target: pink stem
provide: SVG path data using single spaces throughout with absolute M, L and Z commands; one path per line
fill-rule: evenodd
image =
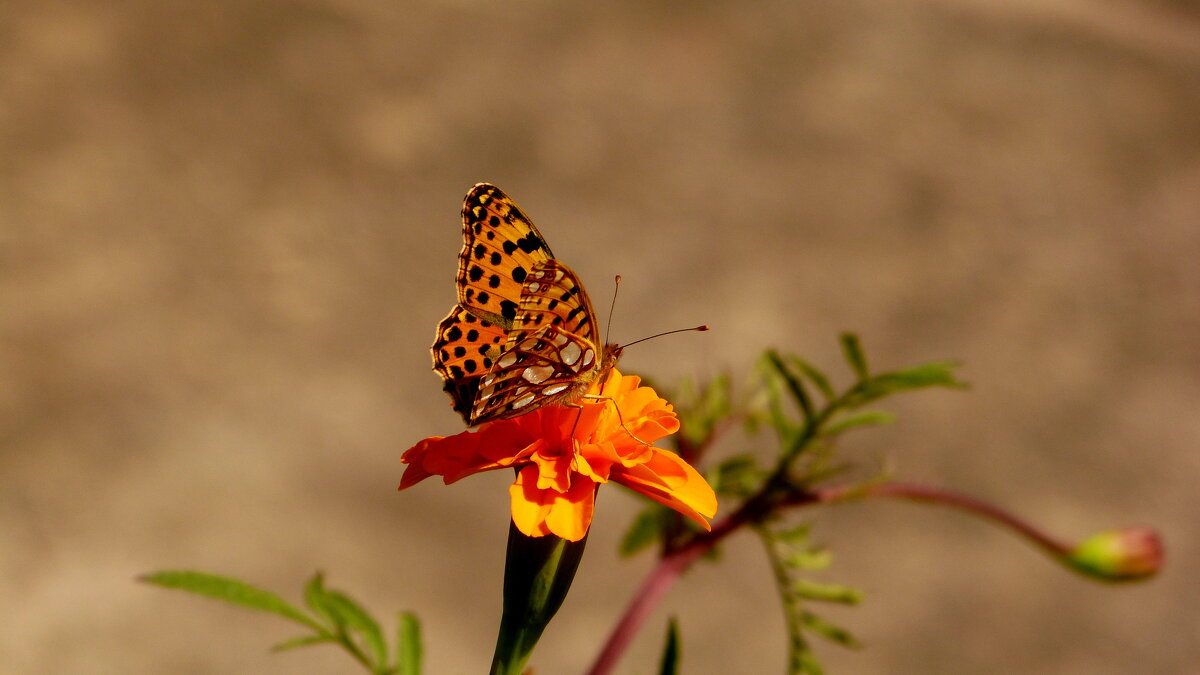
M 954 507 L 992 519 L 1028 538 L 1055 556 L 1069 554 L 1071 547 L 1054 539 L 1013 515 L 995 506 L 960 493 L 911 484 L 890 482 L 874 485 L 825 488 L 811 492 L 796 493 L 772 503 L 764 493 L 749 500 L 732 514 L 716 524 L 710 532 L 698 534 L 684 545 L 666 554 L 638 589 L 596 659 L 587 675 L 605 675 L 609 674 L 647 617 L 680 575 L 700 557 L 727 536 L 748 523 L 760 521 L 768 513 L 779 507 L 792 507 L 835 502 L 864 497 L 878 497 L 895 498 Z
M 906 483 L 890 482 L 863 487 L 840 487 L 818 490 L 804 501 L 811 502 L 814 496 L 817 502 L 828 503 L 856 497 L 887 497 L 954 507 L 991 519 L 1011 529 L 1029 539 L 1052 555 L 1059 556 L 1071 553 L 1072 547 L 1051 537 L 1020 518 L 998 507 L 961 493 Z
M 662 559 L 636 592 L 634 598 L 617 624 L 588 673 L 590 675 L 604 675 L 612 671 L 621 656 L 647 617 L 680 575 L 702 552 L 698 548 L 694 555 L 673 555 Z
M 634 594 L 630 603 L 614 628 L 587 675 L 605 675 L 611 672 L 647 617 L 680 575 L 722 539 L 749 521 L 744 507 L 716 525 L 711 532 L 700 534 L 685 545 L 669 553 L 662 558 Z

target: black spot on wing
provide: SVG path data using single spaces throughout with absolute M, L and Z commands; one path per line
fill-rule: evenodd
M 546 243 L 538 236 L 531 232 L 516 242 L 520 249 L 526 253 L 530 253 L 536 250 L 547 248 Z

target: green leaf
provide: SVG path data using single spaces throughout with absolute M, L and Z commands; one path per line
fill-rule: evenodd
M 677 622 L 675 618 L 671 617 L 668 623 L 668 629 L 659 671 L 660 675 L 678 675 L 681 656 Z
M 299 636 L 274 645 L 271 649 L 272 651 L 279 652 L 311 645 L 331 643 L 336 643 L 338 638 L 327 633 Z
M 797 545 L 806 541 L 811 530 L 811 523 L 802 523 L 794 527 L 771 532 L 772 536 L 780 542 L 792 545 Z
M 815 601 L 828 602 L 850 605 L 860 604 L 864 595 L 861 590 L 847 586 L 835 584 L 823 584 L 800 578 L 793 581 L 793 588 L 797 594 L 806 599 Z
M 936 386 L 951 388 L 967 388 L 966 383 L 959 381 L 954 375 L 954 370 L 959 364 L 952 362 L 931 362 L 908 369 L 882 374 L 863 383 L 858 395 L 858 405 L 898 391 L 911 390 Z
M 827 400 L 832 400 L 836 398 L 836 394 L 826 375 L 801 358 L 792 356 L 789 360 L 804 376 L 808 377 L 821 392 Z
M 289 604 L 276 594 L 256 587 L 236 579 L 195 571 L 161 571 L 139 577 L 141 581 L 169 588 L 179 589 L 214 598 L 245 607 L 275 614 L 292 620 L 319 631 L 323 628 L 299 609 Z
M 801 379 L 791 370 L 781 356 L 773 350 L 769 350 L 766 354 L 767 359 L 777 375 L 783 380 L 796 403 L 802 412 L 806 421 L 813 418 L 813 406 Z
M 790 643 L 789 668 L 789 675 L 823 675 L 824 671 L 808 644 L 801 639 L 793 639 Z
M 629 557 L 634 555 L 662 538 L 665 523 L 663 517 L 663 508 L 656 504 L 646 508 L 637 515 L 622 539 L 619 550 L 620 554 L 624 557 Z
M 340 619 L 340 625 L 344 625 L 360 634 L 366 647 L 374 658 L 373 663 L 382 666 L 388 662 L 386 642 L 381 629 L 377 621 L 359 605 L 343 593 L 335 591 L 326 591 L 328 606 Z
M 731 410 L 732 384 L 730 376 L 725 372 L 717 376 L 701 389 L 698 407 L 708 422 L 710 427 L 721 419 L 729 415 Z
M 800 617 L 800 622 L 805 629 L 826 639 L 849 648 L 858 648 L 862 646 L 848 631 L 830 623 L 810 612 L 804 610 Z
M 869 372 L 866 358 L 861 346 L 858 336 L 852 333 L 843 333 L 840 337 L 841 345 L 846 359 L 860 381 L 866 380 L 869 376 Z
M 824 435 L 829 436 L 835 436 L 849 430 L 857 427 L 886 425 L 894 422 L 896 418 L 894 414 L 884 411 L 864 411 L 843 416 L 825 428 Z
M 324 587 L 323 575 L 318 571 L 305 586 L 305 604 L 319 616 L 325 620 L 327 625 L 337 631 L 341 631 L 345 626 L 344 622 L 331 605 L 328 595 Z
M 762 472 L 757 465 L 757 459 L 752 454 L 741 454 L 727 459 L 721 462 L 713 473 L 710 484 L 717 493 L 742 497 L 749 496 L 758 488 L 762 478 Z
M 402 612 L 399 618 L 397 653 L 397 675 L 420 675 L 422 658 L 422 648 L 419 621 L 415 614 L 408 612 Z
M 683 379 L 673 393 L 672 399 L 681 422 L 681 433 L 695 446 L 709 439 L 717 425 L 731 414 L 732 383 L 728 374 L 721 374 L 704 384 L 698 385 L 690 378 Z
M 783 560 L 784 564 L 793 569 L 802 569 L 812 571 L 819 571 L 829 568 L 832 563 L 832 554 L 829 550 L 822 548 L 811 548 L 792 552 L 785 556 Z
M 762 386 L 760 397 L 764 399 L 765 414 L 762 420 L 775 429 L 781 441 L 793 432 L 794 427 L 783 411 L 783 389 L 781 380 L 766 354 L 760 361 L 762 372 L 761 382 Z

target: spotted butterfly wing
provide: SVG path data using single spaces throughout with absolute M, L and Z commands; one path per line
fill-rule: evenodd
M 616 361 L 620 348 L 608 347 L 598 353 L 599 339 L 589 298 L 572 271 L 557 261 L 534 224 L 513 201 L 493 184 L 478 184 L 468 192 L 462 209 L 464 245 L 460 253 L 457 283 L 459 302 L 439 324 L 432 350 L 434 370 L 445 380 L 444 388 L 468 425 L 519 415 L 545 405 L 569 402 L 580 396 L 597 376 Z
M 466 196 L 462 211 L 464 246 L 460 253 L 457 280 L 458 299 L 461 306 L 480 318 L 507 329 L 512 328 L 521 297 L 523 283 L 533 265 L 554 258 L 553 254 L 540 233 L 528 217 L 503 191 L 493 185 L 482 183 L 473 187 Z
M 487 372 L 501 353 L 507 338 L 507 332 L 501 327 L 476 316 L 457 304 L 438 325 L 436 338 L 432 349 L 435 370 L 444 378 L 444 389 L 449 393 L 455 410 L 469 423 L 477 394 L 481 376 Z
M 620 347 L 609 345 L 602 350 L 590 300 L 575 274 L 564 263 L 551 259 L 535 265 L 528 276 L 522 294 L 515 324 L 498 359 L 481 380 L 472 415 L 474 422 L 512 417 L 542 406 L 570 402 L 582 396 L 592 382 L 615 363 L 620 354 Z

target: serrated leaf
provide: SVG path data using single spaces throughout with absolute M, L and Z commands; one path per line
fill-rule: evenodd
M 835 436 L 857 427 L 886 425 L 894 422 L 896 418 L 894 414 L 884 411 L 864 411 L 843 416 L 825 428 L 824 435 L 829 436 Z
M 659 670 L 660 675 L 678 675 L 681 656 L 677 620 L 672 616 L 669 620 L 667 634 Z
M 330 609 L 338 615 L 341 624 L 361 635 L 364 644 L 374 658 L 373 663 L 379 665 L 384 665 L 388 662 L 386 642 L 381 629 L 377 621 L 359 605 L 343 593 L 336 591 L 327 591 L 326 595 Z
M 832 400 L 837 396 L 827 377 L 824 373 L 814 367 L 806 361 L 798 357 L 791 357 L 790 361 L 796 368 L 814 384 L 827 400 Z
M 869 371 L 866 358 L 861 346 L 858 336 L 852 333 L 844 333 L 839 337 L 845 358 L 860 381 L 868 379 L 869 375 Z
M 271 647 L 272 651 L 279 652 L 311 645 L 331 643 L 336 643 L 337 639 L 333 636 L 327 633 L 322 634 L 299 636 L 277 644 Z
M 164 587 L 188 591 L 196 594 L 218 599 L 241 606 L 282 616 L 317 630 L 322 630 L 321 625 L 274 593 L 233 578 L 193 571 L 174 570 L 156 572 L 140 577 L 141 581 Z
M 397 649 L 397 675 L 420 675 L 422 659 L 422 647 L 419 621 L 415 614 L 408 612 L 402 612 L 399 618 Z
M 832 563 L 832 552 L 823 548 L 814 548 L 791 552 L 783 558 L 783 563 L 791 568 L 812 571 L 819 571 L 829 568 Z
M 836 603 L 850 605 L 856 605 L 861 603 L 864 594 L 861 590 L 848 586 L 836 584 L 824 584 L 801 578 L 793 581 L 793 589 L 798 595 L 806 599 L 815 601 Z
M 662 538 L 664 523 L 662 507 L 655 505 L 646 508 L 636 516 L 621 541 L 619 551 L 623 557 L 629 557 L 634 555 Z
M 827 621 L 808 611 L 803 611 L 799 618 L 801 625 L 808 631 L 838 644 L 851 648 L 858 648 L 862 645 L 847 631 Z

